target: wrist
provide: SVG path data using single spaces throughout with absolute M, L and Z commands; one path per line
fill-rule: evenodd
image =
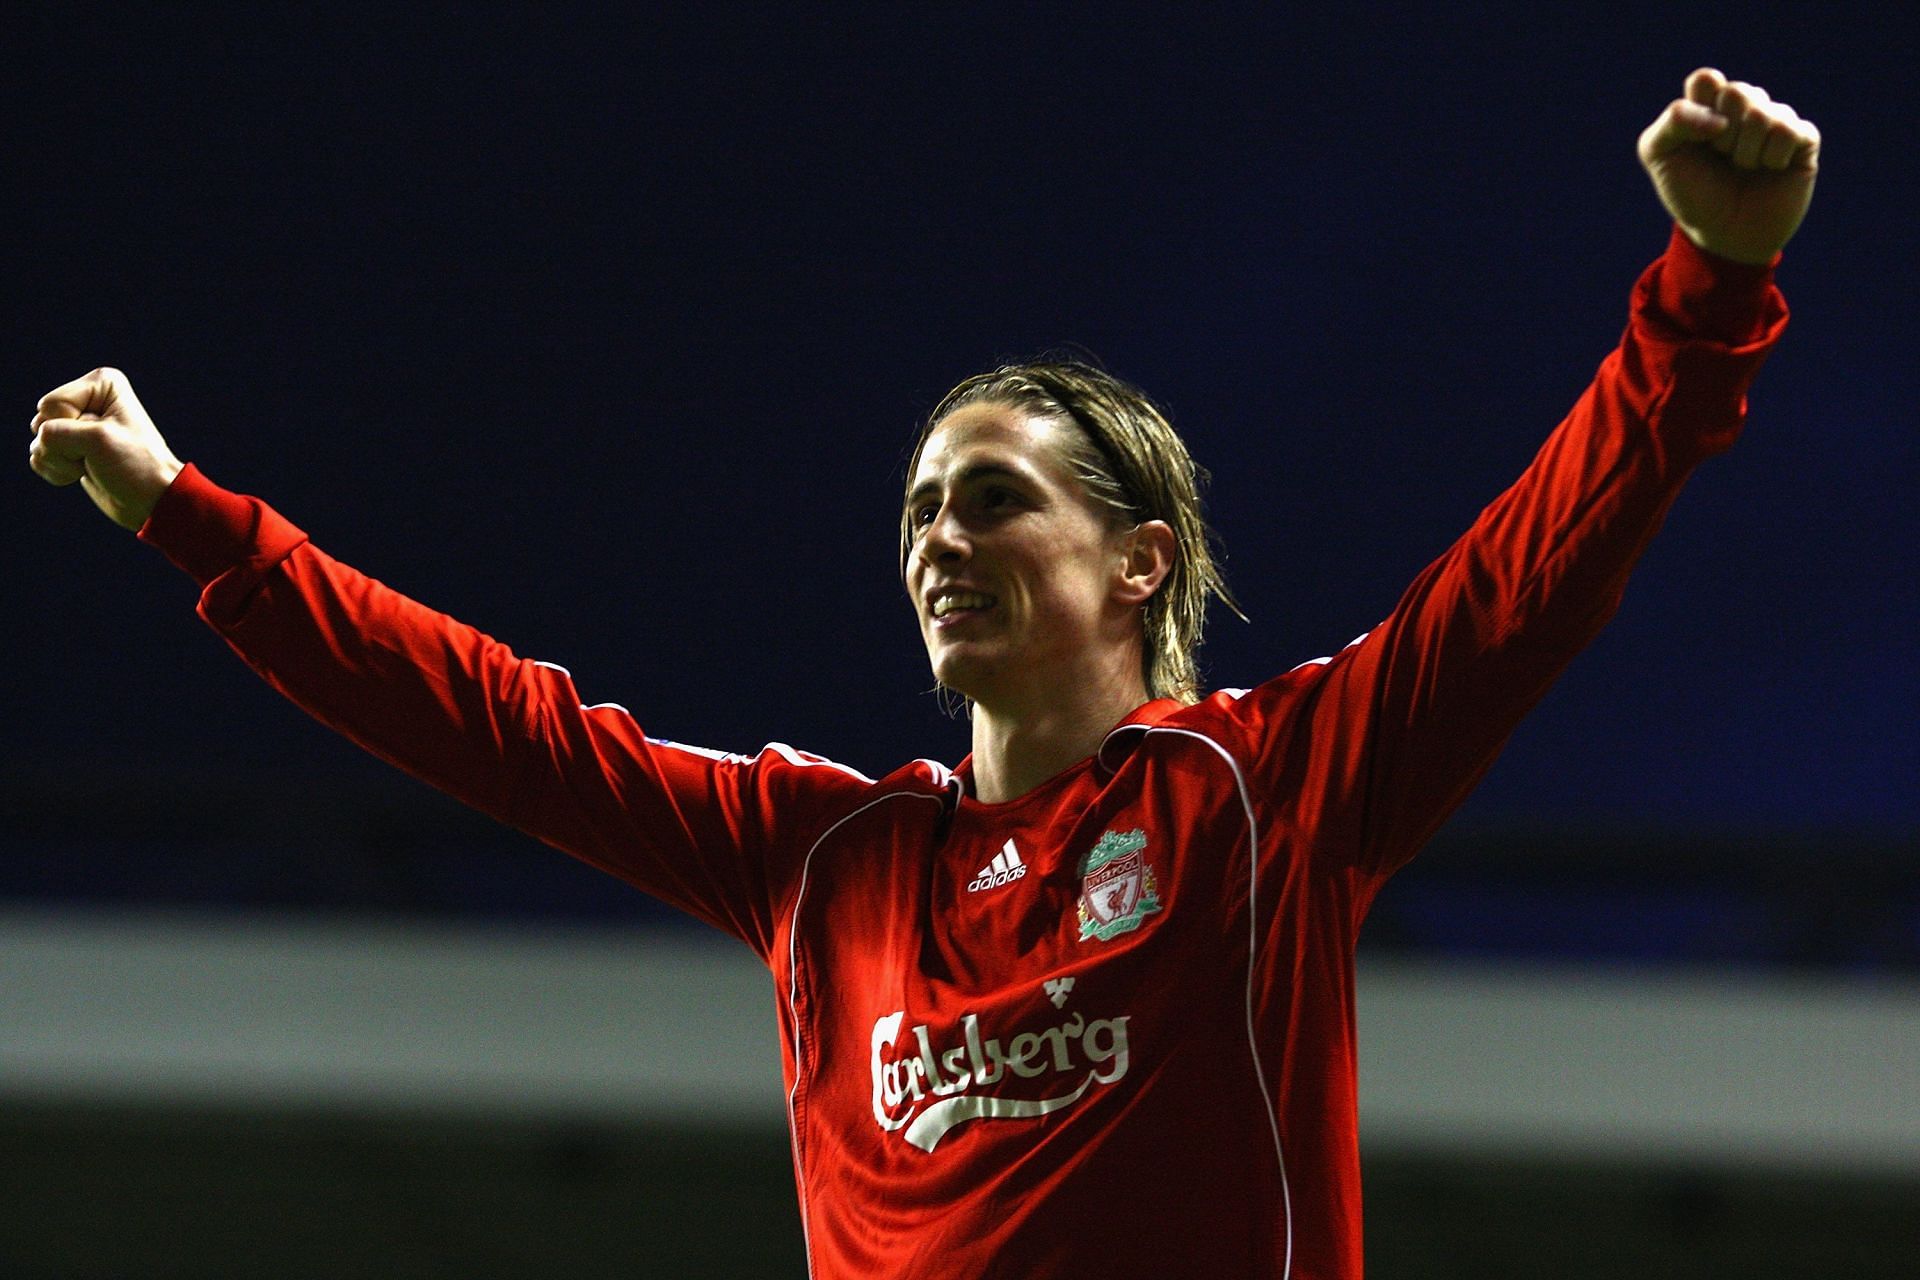
M 1691 243 L 1702 252 L 1725 261 L 1753 267 L 1767 267 L 1777 263 L 1781 255 L 1781 246 L 1760 246 L 1746 245 L 1712 237 L 1682 223 L 1675 223 Z
M 1758 340 L 1778 322 L 1782 308 L 1773 286 L 1773 263 L 1748 263 L 1729 258 L 1703 246 L 1677 222 L 1653 282 L 1652 305 L 1680 332 L 1737 346 Z
M 155 460 L 156 465 L 142 484 L 138 496 L 129 507 L 123 524 L 137 532 L 146 525 L 154 509 L 184 469 L 184 465 L 168 451 Z

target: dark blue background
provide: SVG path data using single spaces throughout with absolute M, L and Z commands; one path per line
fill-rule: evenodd
M 6 382 L 23 428 L 39 394 L 104 362 L 125 369 L 177 451 L 226 485 L 265 496 L 346 561 L 573 672 L 586 699 L 627 704 L 655 734 L 738 750 L 779 738 L 878 773 L 911 756 L 960 757 L 966 728 L 941 716 L 896 571 L 894 532 L 903 457 L 919 418 L 954 381 L 990 364 L 1075 341 L 1164 402 L 1215 479 L 1211 507 L 1250 626 L 1217 615 L 1203 661 L 1213 684 L 1247 684 L 1335 648 L 1379 619 L 1404 585 L 1525 463 L 1619 334 L 1629 285 L 1668 233 L 1632 150 L 1638 132 L 1703 62 L 1764 84 L 1820 124 L 1829 142 L 1814 211 L 1779 272 L 1794 324 L 1757 384 L 1747 438 L 1698 474 L 1646 559 L 1617 621 L 1533 715 L 1455 826 L 1754 834 L 1819 850 L 1860 835 L 1909 847 L 1916 823 L 1913 270 L 1912 19 L 1832 17 L 1845 8 L 1564 6 L 1135 9 L 1052 6 L 615 17 L 561 9 L 28 20 L 11 78 Z M 271 697 L 191 614 L 191 585 L 70 492 L 45 488 L 21 466 L 4 507 L 12 602 L 5 622 L 8 795 L 83 811 L 108 796 L 258 784 L 313 795 L 414 793 Z

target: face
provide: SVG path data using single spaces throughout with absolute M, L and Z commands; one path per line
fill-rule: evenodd
M 947 416 L 928 437 L 910 481 L 907 512 L 913 540 L 905 574 L 936 678 L 985 706 L 1026 696 L 1041 696 L 1060 679 L 1071 679 L 1102 646 L 1127 645 L 1130 627 L 1137 636 L 1138 601 L 1130 599 L 1125 581 L 1127 536 L 1086 493 L 1067 465 L 1064 445 L 1068 428 L 1005 405 L 979 403 L 962 407 Z

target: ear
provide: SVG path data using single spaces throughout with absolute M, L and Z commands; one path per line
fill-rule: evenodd
M 1123 557 L 1114 593 L 1115 599 L 1130 608 L 1142 606 L 1154 595 L 1173 567 L 1177 553 L 1177 538 L 1166 521 L 1149 520 L 1128 531 L 1121 548 Z

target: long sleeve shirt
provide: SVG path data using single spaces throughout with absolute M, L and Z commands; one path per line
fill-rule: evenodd
M 1151 701 L 1112 730 L 1097 753 L 1012 802 L 983 805 L 970 794 L 970 765 L 912 761 L 879 780 L 779 743 L 742 757 L 651 736 L 623 706 L 583 705 L 566 670 L 528 658 L 332 559 L 266 503 L 221 489 L 190 466 L 164 496 L 141 535 L 202 584 L 198 612 L 268 683 L 358 744 L 457 797 L 738 937 L 766 963 L 774 982 L 795 1172 L 813 1277 L 1236 1277 L 1358 1280 L 1362 1269 L 1353 976 L 1356 936 L 1371 901 L 1487 770 L 1517 722 L 1613 613 L 1633 565 L 1696 463 L 1732 444 L 1743 422 L 1745 390 L 1787 319 L 1770 271 L 1712 259 L 1678 234 L 1636 285 L 1622 342 L 1525 472 L 1407 590 L 1390 615 L 1338 653 L 1192 705 Z

